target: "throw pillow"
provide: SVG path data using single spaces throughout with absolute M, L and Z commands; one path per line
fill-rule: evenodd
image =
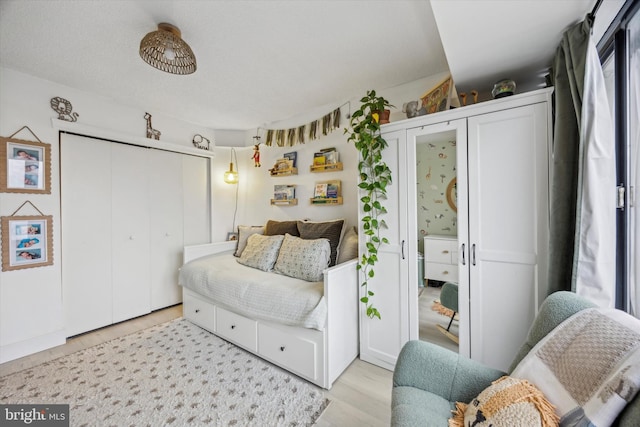
M 333 266 L 336 264 L 337 256 L 337 251 L 339 246 L 343 228 L 344 220 L 337 220 L 324 222 L 298 221 L 297 226 L 301 238 L 306 239 L 314 239 L 325 238 L 329 240 L 331 251 L 331 256 L 329 266 Z
M 336 263 L 337 265 L 342 263 L 358 257 L 358 236 L 356 227 L 355 226 L 348 229 L 345 233 L 340 244 L 338 252 L 338 257 Z
M 247 240 L 250 235 L 255 234 L 264 234 L 264 226 L 252 226 L 238 225 L 238 237 L 237 248 L 233 256 L 240 257 L 247 244 Z
M 480 393 L 471 403 L 467 404 L 456 402 L 456 409 L 453 418 L 449 419 L 449 427 L 482 426 L 505 427 L 521 426 L 536 427 L 549 427 L 558 425 L 558 419 L 553 406 L 537 388 L 528 381 L 507 376 L 503 376 Z
M 306 240 L 286 234 L 283 241 L 274 267 L 274 271 L 285 275 L 303 280 L 315 282 L 323 280 L 323 270 L 327 268 L 330 256 L 330 247 L 328 239 Z
M 297 226 L 297 221 L 280 221 L 268 220 L 265 226 L 265 235 L 284 235 L 288 233 L 293 236 L 300 236 Z
M 640 320 L 620 310 L 609 308 L 590 308 L 579 312 L 568 318 L 540 340 L 515 368 L 511 375 L 528 380 L 537 386 L 556 407 L 562 425 L 611 425 L 619 414 L 637 393 L 640 387 Z
M 279 250 L 281 246 L 284 236 L 280 235 L 274 236 L 266 236 L 258 234 L 254 234 L 248 237 L 246 246 L 242 254 L 237 260 L 241 264 L 265 271 L 271 271 L 277 259 Z

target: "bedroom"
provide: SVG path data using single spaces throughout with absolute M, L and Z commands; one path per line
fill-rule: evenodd
M 267 86 L 241 95 L 227 94 L 227 108 L 217 112 L 215 124 L 199 119 L 199 114 L 190 109 L 180 120 L 164 111 L 170 101 L 159 98 L 164 84 L 169 89 L 180 76 L 158 77 L 159 73 L 142 63 L 137 55 L 137 44 L 144 33 L 151 31 L 159 18 L 170 20 L 174 15 L 170 9 L 159 16 L 143 14 L 133 26 L 145 29 L 131 38 L 134 48 L 125 54 L 133 67 L 154 82 L 159 79 L 161 84 L 154 88 L 147 88 L 152 99 L 143 104 L 122 102 L 102 93 L 98 95 L 82 88 L 82 85 L 53 83 L 65 73 L 60 70 L 48 77 L 40 77 L 38 72 L 12 66 L 8 58 L 2 57 L 0 124 L 3 136 L 9 136 L 26 124 L 42 140 L 56 146 L 58 142 L 58 133 L 51 125 L 51 118 L 57 117 L 48 104 L 52 97 L 59 96 L 69 100 L 79 114 L 78 124 L 144 138 L 145 121 L 142 114 L 147 111 L 153 114 L 153 127 L 162 131 L 162 141 L 190 146 L 194 133 L 211 139 L 216 145 L 210 184 L 213 202 L 212 221 L 211 237 L 212 241 L 224 240 L 236 224 L 260 225 L 271 217 L 279 219 L 304 218 L 323 220 L 344 217 L 352 226 L 357 223 L 355 183 L 356 179 L 353 166 L 339 175 L 342 181 L 344 205 L 332 207 L 269 208 L 268 201 L 271 197 L 273 181 L 263 179 L 276 160 L 285 152 L 297 151 L 300 167 L 306 169 L 314 152 L 321 148 L 337 146 L 343 161 L 355 162 L 356 154 L 352 147 L 344 143 L 341 132 L 337 131 L 310 144 L 288 149 L 261 147 L 261 168 L 253 168 L 252 145 L 257 128 L 266 124 L 279 128 L 314 120 L 325 113 L 328 105 L 334 107 L 351 100 L 353 110 L 359 96 L 372 85 L 377 86 L 397 107 L 392 113 L 392 122 L 404 118 L 399 106 L 436 84 L 447 69 L 400 77 L 405 85 L 384 83 L 381 76 L 375 76 L 378 80 L 357 83 L 360 77 L 355 73 L 342 72 L 344 95 L 307 104 L 309 95 L 301 89 L 285 112 L 255 120 L 248 126 L 239 121 L 251 116 L 259 106 L 246 101 L 248 95 L 259 94 L 260 98 L 278 98 L 278 91 L 288 92 L 285 82 L 275 89 Z M 1 273 L 1 298 L 0 340 L 3 361 L 64 343 L 64 318 L 62 298 L 62 266 L 56 254 L 60 254 L 64 228 L 60 223 L 59 165 L 54 161 L 52 165 L 52 194 L 48 196 L 0 195 L 3 215 L 9 215 L 28 199 L 44 213 L 54 215 L 54 266 Z M 90 56 L 95 47 L 82 37 L 64 34 L 67 26 L 62 20 L 59 26 L 28 30 L 40 33 L 39 38 L 51 37 L 53 49 L 39 59 L 37 66 L 40 73 L 55 66 L 58 61 L 67 62 L 70 67 L 83 68 L 84 64 L 72 58 L 59 59 L 55 52 L 77 43 Z M 228 166 L 231 155 L 230 147 L 234 147 L 237 157 L 236 162 L 241 178 L 235 216 L 235 188 L 222 182 L 221 176 Z M 570 23 L 581 18 L 594 5 L 587 1 L 572 4 L 571 14 L 557 29 L 557 35 Z M 295 183 L 308 192 L 317 177 L 302 173 Z M 196 30 L 187 23 L 177 22 L 186 41 L 191 41 Z M 391 45 L 402 45 L 402 27 L 396 26 Z M 239 69 L 266 68 L 247 57 Z M 267 68 L 262 72 L 267 76 L 253 77 L 259 84 L 278 70 Z M 314 94 L 322 91 L 316 81 L 308 83 Z M 142 83 L 128 88 L 137 96 Z M 446 52 L 453 72 L 454 53 Z M 204 67 L 207 54 L 196 52 Z M 190 100 L 186 97 L 183 102 L 173 101 L 184 109 Z M 87 66 L 84 78 L 91 78 L 93 70 Z M 206 104 L 206 98 L 224 98 L 216 94 L 208 94 L 202 102 Z M 5 10 L 11 2 L 3 2 L 1 10 Z M 23 14 L 23 26 L 30 27 Z M 32 139 L 30 134 L 21 135 L 26 139 Z M 7 23 L 3 14 L 3 29 Z

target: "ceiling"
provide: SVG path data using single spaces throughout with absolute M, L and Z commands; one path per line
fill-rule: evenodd
M 596 0 L 437 0 L 427 1 L 379 0 L 375 1 L 261 0 L 0 0 L 0 65 L 132 106 L 214 129 L 246 130 L 293 118 L 310 111 L 335 108 L 347 100 L 361 97 L 369 89 L 385 89 L 451 70 L 458 91 L 490 90 L 494 82 L 507 76 L 534 88 L 542 79 L 565 28 L 583 19 Z M 168 22 L 181 28 L 183 38 L 196 53 L 198 69 L 194 74 L 185 76 L 172 75 L 154 69 L 142 61 L 138 54 L 140 40 L 161 22 Z M 603 7 L 624 0 L 605 0 Z

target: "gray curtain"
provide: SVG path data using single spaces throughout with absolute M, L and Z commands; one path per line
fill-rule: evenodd
M 602 71 L 596 49 L 591 38 L 591 23 L 586 19 L 565 32 L 553 62 L 552 71 L 555 101 L 554 136 L 551 171 L 550 224 L 549 294 L 558 290 L 570 290 L 582 295 L 601 306 L 614 306 L 613 293 L 615 289 L 615 188 L 614 137 L 611 113 L 608 104 Z

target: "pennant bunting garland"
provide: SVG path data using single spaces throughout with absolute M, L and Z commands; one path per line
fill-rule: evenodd
M 293 146 L 297 144 L 303 144 L 307 141 L 312 141 L 319 138 L 318 133 L 321 129 L 322 135 L 326 135 L 336 129 L 340 127 L 341 112 L 339 107 L 332 112 L 325 115 L 321 119 L 315 120 L 305 125 L 300 126 L 296 128 L 282 129 L 267 129 L 265 141 L 265 146 L 271 146 L 275 143 L 278 147 Z

